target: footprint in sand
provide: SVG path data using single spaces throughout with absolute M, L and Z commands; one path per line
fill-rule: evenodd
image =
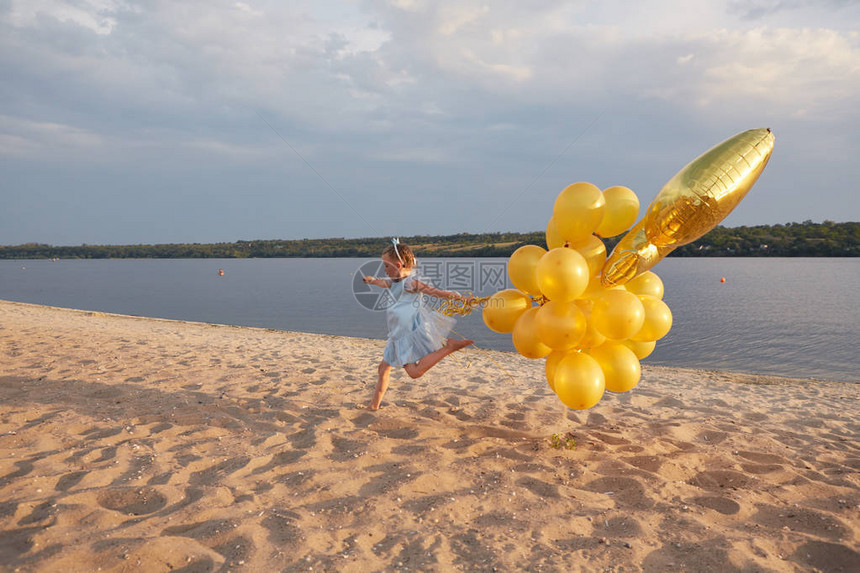
M 375 429 L 374 431 L 381 436 L 392 439 L 407 440 L 416 438 L 419 434 L 418 430 L 413 428 L 405 427 L 403 428 L 381 429 Z
M 397 489 L 402 485 L 415 480 L 422 473 L 417 471 L 403 467 L 402 464 L 393 462 L 369 467 L 366 470 L 375 473 L 380 473 L 360 487 L 358 494 L 363 497 L 383 495 Z
M 286 450 L 275 454 L 270 462 L 253 470 L 251 475 L 255 475 L 267 472 L 276 468 L 292 464 L 296 462 L 304 456 L 305 456 L 307 452 L 300 450 Z
M 376 420 L 377 416 L 370 412 L 364 412 L 350 420 L 354 425 L 359 428 L 366 428 L 372 423 Z
M 154 488 L 144 487 L 142 488 L 119 488 L 106 490 L 99 494 L 97 501 L 102 507 L 126 514 L 139 515 L 145 515 L 153 513 L 165 507 L 168 499 Z
M 616 516 L 611 518 L 595 519 L 592 534 L 594 537 L 621 538 L 634 538 L 642 534 L 642 530 L 637 520 L 627 516 Z
M 836 518 L 813 510 L 796 507 L 780 507 L 768 505 L 757 505 L 758 512 L 752 516 L 751 520 L 764 526 L 779 530 L 786 528 L 793 530 L 836 541 L 845 539 L 849 533 L 849 528 Z
M 646 495 L 642 484 L 638 481 L 632 478 L 616 476 L 608 476 L 593 480 L 581 488 L 588 491 L 610 495 L 615 501 L 617 505 L 624 505 L 625 507 L 634 506 L 642 507 L 651 505 L 651 502 Z
M 225 461 L 200 471 L 192 473 L 189 477 L 188 483 L 192 485 L 213 485 L 229 475 L 245 467 L 252 459 L 248 456 L 236 456 Z
M 368 443 L 345 438 L 333 437 L 332 439 L 333 453 L 328 456 L 329 459 L 338 462 L 348 461 L 365 454 L 367 450 Z
M 860 553 L 846 546 L 822 541 L 811 541 L 798 547 L 792 556 L 791 560 L 804 566 L 804 570 L 829 571 L 855 571 L 860 560 Z
M 234 521 L 226 519 L 217 519 L 168 527 L 162 531 L 161 536 L 178 536 L 191 538 L 197 540 L 204 540 L 233 530 L 239 524 Z
M 256 547 L 252 541 L 242 536 L 238 536 L 229 539 L 218 545 L 213 546 L 212 549 L 222 555 L 226 560 L 225 565 L 229 567 L 236 567 L 248 560 L 254 554 Z
M 60 511 L 55 499 L 50 499 L 35 506 L 29 515 L 24 517 L 18 521 L 18 525 L 26 525 L 39 523 L 52 518 Z M 46 527 L 54 523 L 49 524 L 43 526 Z
M 555 484 L 551 484 L 530 476 L 520 478 L 516 483 L 520 486 L 523 487 L 542 499 L 549 498 L 553 499 L 560 498 L 558 488 Z
M 701 472 L 692 478 L 689 483 L 702 489 L 713 491 L 719 491 L 722 489 L 745 489 L 758 482 L 757 480 L 743 473 L 731 470 L 710 470 Z
M 64 475 L 60 478 L 55 486 L 55 490 L 58 491 L 65 492 L 79 483 L 90 471 L 76 471 Z
M 714 497 L 706 496 L 704 497 L 698 497 L 693 499 L 692 502 L 696 504 L 713 510 L 724 515 L 732 515 L 737 514 L 740 510 L 740 505 L 736 502 L 730 499 L 721 497 Z

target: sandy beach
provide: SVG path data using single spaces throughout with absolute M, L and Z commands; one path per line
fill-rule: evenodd
M 639 386 L 628 394 L 607 394 L 597 406 L 582 413 L 566 409 L 545 384 L 542 363 L 506 353 L 471 349 L 451 356 L 419 380 L 397 371 L 379 412 L 362 411 L 372 393 L 384 341 L 138 318 L 0 301 L 0 571 L 185 571 L 859 571 L 860 563 L 860 384 L 787 379 L 646 366 Z M 575 448 L 553 447 L 553 434 L 562 438 L 575 440 Z

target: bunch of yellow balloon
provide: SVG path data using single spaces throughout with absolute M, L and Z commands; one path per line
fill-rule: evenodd
M 657 340 L 667 334 L 672 324 L 672 314 L 663 300 L 663 283 L 653 272 L 644 272 L 622 286 L 603 286 L 600 275 L 607 257 L 606 249 L 601 237 L 612 237 L 625 231 L 634 224 L 639 210 L 639 201 L 634 192 L 625 187 L 611 187 L 603 191 L 590 183 L 580 182 L 568 186 L 558 195 L 546 231 L 547 250 L 537 245 L 526 245 L 513 252 L 508 263 L 508 275 L 515 288 L 503 290 L 490 297 L 483 309 L 483 321 L 493 331 L 512 334 L 513 344 L 519 353 L 528 358 L 546 358 L 546 377 L 550 386 L 566 406 L 577 410 L 587 409 L 598 403 L 605 391 L 625 392 L 636 386 L 641 376 L 640 361 L 652 352 Z

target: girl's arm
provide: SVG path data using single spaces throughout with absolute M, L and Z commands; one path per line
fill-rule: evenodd
M 412 292 L 421 292 L 430 296 L 445 299 L 464 299 L 468 300 L 474 297 L 467 297 L 454 291 L 447 291 L 439 289 L 417 280 L 412 280 Z
M 390 288 L 391 284 L 390 279 L 377 278 L 369 276 L 365 276 L 362 281 L 366 284 L 371 284 L 383 288 Z

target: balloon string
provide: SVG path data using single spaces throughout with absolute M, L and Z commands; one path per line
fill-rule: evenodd
M 476 350 L 480 351 L 487 358 L 506 374 L 512 383 L 516 385 L 516 381 L 508 370 L 506 369 L 497 361 L 489 354 L 489 352 L 477 346 L 473 343 L 471 346 Z M 450 331 L 464 340 L 466 339 L 463 335 L 453 329 Z M 468 363 L 471 364 L 471 359 Z
M 442 300 L 437 309 L 438 312 L 447 316 L 467 316 L 477 307 L 481 306 L 487 302 L 490 297 L 486 297 L 474 298 L 468 302 L 463 299 L 448 299 Z M 471 296 L 471 292 L 467 293 Z

